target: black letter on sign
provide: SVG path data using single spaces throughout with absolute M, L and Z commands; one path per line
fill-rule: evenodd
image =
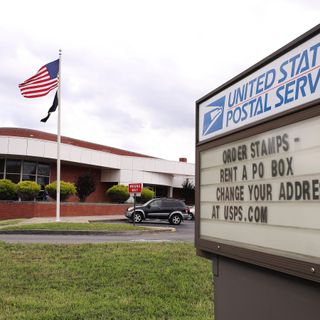
M 247 180 L 247 172 L 246 167 L 247 166 L 243 165 L 242 177 L 242 181 L 245 180 Z

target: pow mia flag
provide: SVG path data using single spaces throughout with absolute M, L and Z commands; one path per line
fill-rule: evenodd
M 55 94 L 54 100 L 52 105 L 48 111 L 48 114 L 45 118 L 41 119 L 42 120 L 40 121 L 45 123 L 49 118 L 52 112 L 55 112 L 58 105 L 58 100 L 57 91 Z

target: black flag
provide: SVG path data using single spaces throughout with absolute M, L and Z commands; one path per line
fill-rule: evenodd
M 49 118 L 52 112 L 55 112 L 58 105 L 58 98 L 57 93 L 56 91 L 53 103 L 48 112 L 48 114 L 45 118 L 41 119 L 41 122 L 46 122 Z

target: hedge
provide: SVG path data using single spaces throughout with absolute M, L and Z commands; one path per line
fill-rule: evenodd
M 36 199 L 35 198 L 39 193 L 41 188 L 40 185 L 33 181 L 22 181 L 17 184 L 17 193 L 20 198 L 25 201 L 32 200 Z
M 130 195 L 128 189 L 128 187 L 124 185 L 115 185 L 111 187 L 106 191 L 106 192 L 112 202 L 119 203 L 123 203 L 127 200 L 129 199 Z
M 63 201 L 67 200 L 71 195 L 75 195 L 76 193 L 76 188 L 74 184 L 69 182 L 60 181 L 60 200 Z M 57 183 L 56 181 L 49 184 L 45 187 L 45 189 L 50 197 L 56 200 L 57 192 Z
M 16 190 L 17 192 L 17 185 L 10 180 L 6 179 L 0 179 L 0 200 L 15 200 L 17 197 Z

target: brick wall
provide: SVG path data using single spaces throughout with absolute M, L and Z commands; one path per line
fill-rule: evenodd
M 55 217 L 56 213 L 56 209 L 55 202 L 36 202 L 0 201 L 0 220 L 11 219 L 25 218 L 40 217 Z M 61 203 L 60 212 L 61 217 L 66 216 L 88 216 L 111 215 L 123 215 L 127 208 L 132 205 L 124 204 L 106 204 L 84 203 Z
M 96 188 L 95 192 L 90 195 L 86 200 L 88 202 L 104 202 L 109 200 L 105 193 L 107 189 L 118 183 L 116 182 L 112 183 L 100 182 L 101 176 L 101 169 L 93 168 L 82 166 L 78 166 L 61 163 L 61 180 L 68 182 L 76 183 L 78 177 L 85 174 L 90 173 L 94 176 L 96 183 Z M 51 167 L 51 182 L 56 181 L 56 164 L 52 162 Z M 72 196 L 66 201 L 71 202 L 78 202 L 79 200 L 77 196 Z

